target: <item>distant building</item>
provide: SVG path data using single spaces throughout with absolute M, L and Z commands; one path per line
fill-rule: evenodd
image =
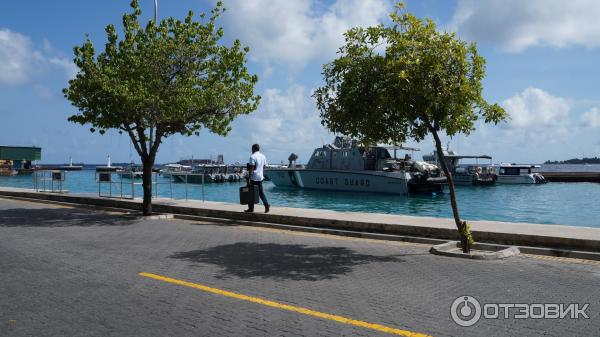
M 29 174 L 33 172 L 32 161 L 41 160 L 41 147 L 27 147 L 5 146 L 0 146 L 0 175 L 7 176 L 5 175 L 25 174 Z

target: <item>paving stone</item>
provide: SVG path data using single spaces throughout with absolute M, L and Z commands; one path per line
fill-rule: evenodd
M 153 273 L 238 293 L 391 327 L 440 336 L 600 336 L 600 265 L 571 263 L 520 256 L 500 261 L 476 261 L 431 255 L 428 246 L 369 240 L 165 219 L 143 220 L 111 213 L 10 200 L 0 198 L 0 336 L 384 336 L 388 334 L 252 303 L 139 276 L 140 272 Z M 450 305 L 460 295 L 469 295 L 488 303 L 590 303 L 588 320 L 481 320 L 469 329 L 458 326 L 450 319 Z

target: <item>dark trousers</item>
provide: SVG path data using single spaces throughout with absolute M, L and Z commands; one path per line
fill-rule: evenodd
M 253 180 L 250 181 L 253 188 L 258 188 L 260 200 L 261 200 L 264 206 L 269 206 L 269 204 L 263 190 L 262 183 L 262 181 L 251 181 Z M 255 209 L 254 208 L 254 203 L 249 203 L 248 205 L 248 209 L 251 210 Z

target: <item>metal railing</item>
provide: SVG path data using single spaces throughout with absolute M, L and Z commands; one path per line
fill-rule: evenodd
M 54 170 L 35 170 L 33 174 L 34 182 L 34 190 L 37 192 L 41 192 L 64 193 L 68 191 L 63 190 L 63 183 L 66 178 L 66 171 Z
M 201 182 L 201 188 L 202 202 L 206 201 L 205 200 L 205 191 L 204 187 L 205 181 L 205 174 L 203 173 L 189 173 L 186 172 L 182 173 L 178 173 L 179 176 L 184 175 L 185 177 L 184 181 L 183 182 L 185 185 L 185 199 L 187 202 L 188 198 L 188 184 L 193 184 L 189 182 L 189 176 L 195 177 L 196 176 L 200 176 Z M 169 173 L 169 176 L 171 180 L 173 179 L 173 175 Z
M 95 171 L 95 181 L 98 185 L 98 196 L 114 198 L 133 199 L 137 196 L 142 196 L 144 192 L 136 191 L 136 186 L 143 186 L 142 177 L 139 172 Z M 153 188 L 153 198 L 158 198 L 165 185 L 168 185 L 168 198 L 173 199 L 173 185 L 183 185 L 185 200 L 189 200 L 194 190 L 200 192 L 201 201 L 205 203 L 205 186 L 207 175 L 206 173 L 198 173 L 178 172 L 162 174 L 162 178 L 159 179 L 160 174 L 157 172 L 153 172 L 152 186 Z M 68 191 L 63 188 L 67 175 L 67 171 L 63 170 L 35 170 L 33 173 L 33 188 L 37 192 L 67 193 Z M 192 187 L 199 185 L 199 190 Z
M 96 172 L 95 181 L 98 185 L 98 196 L 103 197 L 133 199 L 135 198 L 135 186 L 143 186 L 141 174 L 133 172 L 110 172 Z M 189 199 L 189 185 L 196 185 L 196 183 L 190 181 L 190 176 L 192 181 L 197 181 L 192 177 L 199 177 L 202 202 L 205 202 L 205 174 L 193 173 L 177 173 L 178 176 L 185 176 L 184 179 L 176 181 L 172 174 L 167 174 L 168 178 L 168 182 L 158 180 L 160 174 L 154 171 L 152 180 L 153 190 L 153 198 L 159 198 L 159 185 L 169 185 L 169 197 L 173 200 L 173 184 L 183 183 L 185 191 L 185 200 Z M 103 186 L 108 186 L 108 195 L 103 194 Z M 124 191 L 130 189 L 130 194 Z M 114 178 L 115 174 L 118 178 Z

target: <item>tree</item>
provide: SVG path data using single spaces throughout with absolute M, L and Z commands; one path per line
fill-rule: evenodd
M 189 136 L 198 135 L 202 127 L 220 135 L 225 135 L 231 130 L 230 123 L 237 116 L 255 111 L 261 98 L 254 95 L 254 87 L 258 76 L 249 74 L 245 65 L 248 48 L 242 47 L 239 40 L 235 40 L 230 48 L 219 43 L 224 34 L 222 28 L 216 26 L 216 20 L 225 10 L 219 1 L 208 18 L 203 14 L 199 15 L 199 21 L 194 21 L 194 14 L 191 10 L 183 21 L 171 17 L 158 23 L 150 20 L 143 28 L 138 22 L 141 12 L 137 0 L 133 0 L 131 4 L 132 12 L 123 15 L 123 35 L 120 39 L 113 24 L 106 26 L 107 40 L 104 50 L 97 55 L 94 46 L 88 37 L 82 45 L 74 48 L 74 61 L 80 71 L 63 91 L 65 97 L 80 110 L 78 114 L 69 117 L 69 121 L 81 124 L 90 124 L 92 133 L 97 130 L 103 135 L 107 129 L 115 129 L 128 134 L 143 164 L 143 215 L 151 215 L 152 170 L 159 147 L 164 138 L 176 134 Z
M 420 19 L 405 11 L 403 4 L 399 2 L 391 16 L 391 24 L 365 28 L 354 28 L 345 33 L 345 45 L 340 48 L 339 57 L 323 67 L 325 85 L 314 92 L 323 123 L 329 130 L 361 139 L 364 143 L 403 143 L 409 138 L 420 142 L 429 134 L 433 135 L 440 165 L 447 178 L 454 219 L 459 232 L 463 252 L 469 252 L 472 239 L 468 224 L 460 219 L 452 176 L 446 163 L 439 132 L 445 132 L 449 137 L 459 133 L 468 134 L 475 130 L 475 122 L 481 118 L 487 123 L 497 123 L 507 117 L 506 113 L 498 104 L 488 104 L 482 96 L 482 80 L 485 75 L 485 61 L 477 52 L 476 46 L 460 40 L 452 33 L 438 31 L 433 21 Z

